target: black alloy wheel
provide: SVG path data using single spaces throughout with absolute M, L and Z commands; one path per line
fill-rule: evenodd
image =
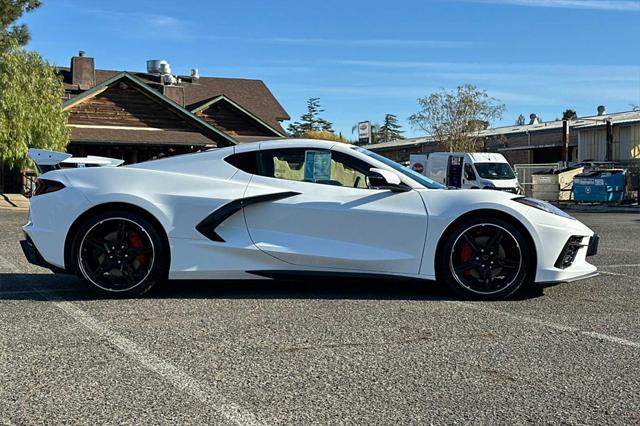
M 81 226 L 73 244 L 74 266 L 77 275 L 83 280 L 101 293 L 113 296 L 136 296 L 147 292 L 158 281 L 166 277 L 165 247 L 156 230 L 149 222 L 142 217 L 130 212 L 111 212 L 97 215 Z
M 474 220 L 460 225 L 450 234 L 445 244 L 446 256 L 442 256 L 440 271 L 451 288 L 464 297 L 489 300 L 505 298 L 517 291 L 529 278 L 531 256 L 527 241 L 519 230 L 508 222 L 488 218 Z

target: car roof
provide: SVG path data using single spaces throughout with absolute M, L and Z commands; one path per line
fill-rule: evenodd
M 288 139 L 270 140 L 238 145 L 235 146 L 236 152 L 243 151 L 249 151 L 261 149 L 297 148 L 302 147 L 325 149 L 329 149 L 340 142 L 314 139 L 291 138 L 293 139 Z M 348 146 L 350 144 L 344 144 Z

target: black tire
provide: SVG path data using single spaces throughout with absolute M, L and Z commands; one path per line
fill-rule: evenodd
M 438 280 L 447 284 L 449 288 L 462 298 L 476 300 L 499 300 L 507 298 L 531 283 L 535 267 L 528 240 L 517 227 L 506 221 L 497 218 L 479 217 L 460 223 L 445 235 L 438 258 L 437 270 Z
M 156 227 L 141 215 L 131 211 L 117 210 L 97 214 L 89 218 L 79 227 L 71 246 L 71 257 L 73 270 L 78 277 L 91 288 L 102 295 L 119 298 L 140 296 L 146 293 L 156 284 L 166 280 L 168 272 L 168 248 Z

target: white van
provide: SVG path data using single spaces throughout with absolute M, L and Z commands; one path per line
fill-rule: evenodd
M 510 165 L 504 156 L 498 153 L 459 153 L 437 152 L 428 156 L 424 173 L 428 177 L 446 186 L 471 189 L 494 189 L 517 193 L 519 187 L 517 179 Z

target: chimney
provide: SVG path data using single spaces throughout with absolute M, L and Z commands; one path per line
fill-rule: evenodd
M 603 105 L 601 105 L 597 107 L 597 114 L 598 116 L 602 116 L 607 114 L 606 107 Z
M 185 106 L 184 91 L 184 87 L 176 85 L 163 85 L 161 90 L 162 94 L 175 102 L 181 106 Z
M 533 113 L 531 114 L 530 115 L 530 120 L 529 125 L 533 125 L 541 123 L 538 115 L 534 113 Z
M 78 56 L 71 57 L 71 64 L 70 68 L 72 80 L 71 83 L 78 86 L 78 89 L 83 90 L 87 90 L 94 86 L 95 86 L 95 73 L 94 58 L 86 57 L 84 51 L 79 51 Z

